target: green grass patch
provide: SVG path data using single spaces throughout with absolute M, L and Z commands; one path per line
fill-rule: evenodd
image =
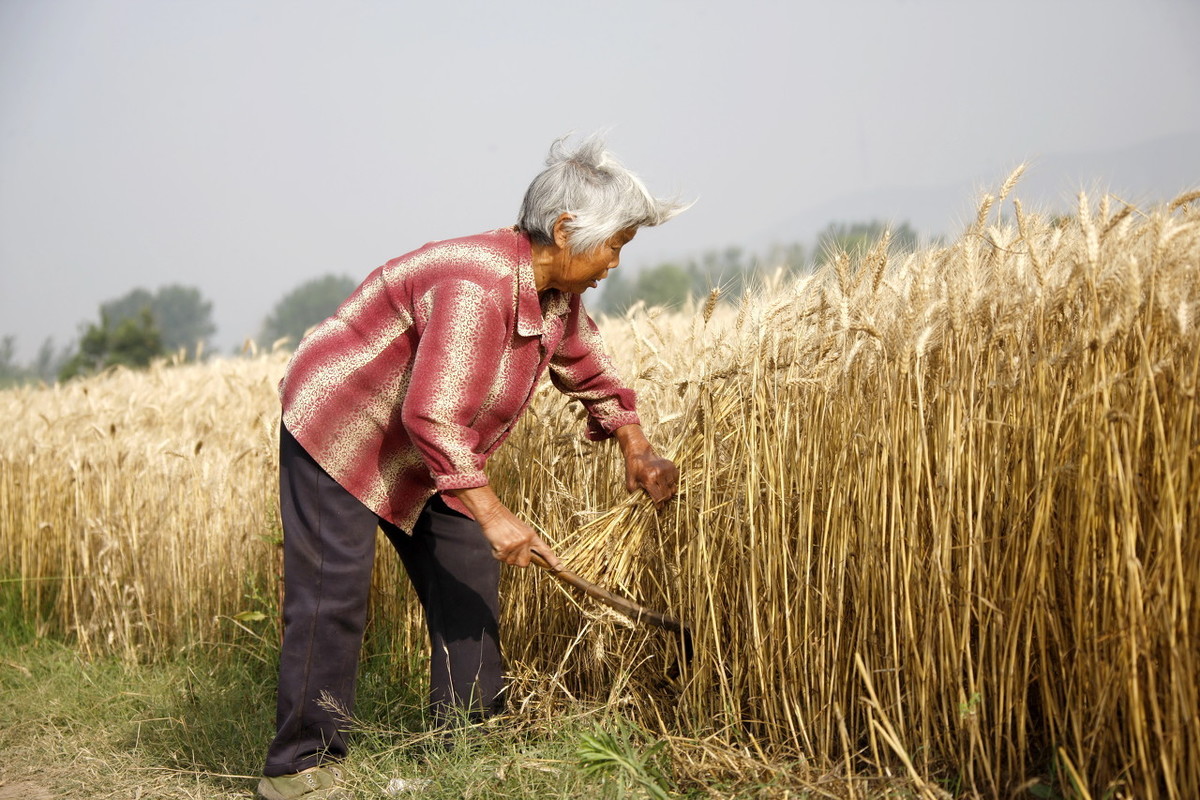
M 10 645 L 21 644 L 31 641 L 36 637 L 36 627 L 33 621 L 35 615 L 26 611 L 26 603 L 22 597 L 22 587 L 30 584 L 17 576 L 0 572 L 0 642 L 5 642 Z
M 237 644 L 183 649 L 175 657 L 139 664 L 114 658 L 86 659 L 68 644 L 30 635 L 0 643 L 0 785 L 20 786 L 27 798 L 251 798 L 273 728 L 276 674 L 272 636 L 253 631 L 253 622 L 242 621 L 246 629 Z M 426 686 L 422 658 L 379 651 L 364 655 L 350 760 L 344 766 L 359 797 L 484 798 L 566 797 L 621 798 L 687 797 L 674 785 L 661 745 L 626 720 L 599 712 L 569 714 L 549 720 L 509 715 L 447 734 L 427 733 L 422 711 Z M 407 780 L 421 791 L 387 792 Z

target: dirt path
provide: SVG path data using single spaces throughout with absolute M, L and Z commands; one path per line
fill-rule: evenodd
M 44 788 L 36 784 L 25 782 L 13 783 L 15 784 L 0 783 L 0 800 L 55 800 L 54 795 Z

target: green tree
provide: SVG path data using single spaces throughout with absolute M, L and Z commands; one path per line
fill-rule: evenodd
M 0 339 L 0 388 L 16 385 L 24 382 L 28 376 L 28 370 L 17 363 L 15 359 L 15 336 L 8 335 Z
M 52 337 L 47 337 L 43 342 L 33 362 L 27 365 L 19 364 L 15 358 L 16 348 L 16 336 L 8 335 L 0 339 L 0 388 L 38 381 L 53 383 L 62 367 L 70 356 L 70 348 L 59 351 L 55 349 Z
M 137 317 L 123 319 L 115 325 L 102 310 L 100 322 L 90 324 L 82 334 L 78 351 L 65 363 L 60 372 L 59 379 L 65 381 L 77 376 L 91 374 L 112 366 L 121 365 L 133 368 L 145 368 L 155 358 L 165 354 L 160 333 L 149 309 L 145 307 Z
M 692 293 L 696 296 L 707 295 L 711 288 L 720 287 L 722 296 L 726 299 L 735 299 L 741 296 L 747 285 L 751 283 L 757 272 L 756 260 L 740 247 L 731 246 L 723 249 L 707 251 L 689 265 L 693 278 L 693 286 Z
M 736 300 L 760 279 L 770 277 L 779 267 L 791 274 L 809 271 L 816 265 L 810 253 L 827 255 L 844 250 L 853 255 L 863 254 L 882 237 L 890 226 L 878 221 L 853 223 L 831 223 L 819 234 L 816 245 L 811 251 L 802 244 L 772 245 L 761 258 L 737 246 L 713 249 L 683 263 L 665 262 L 632 274 L 620 268 L 604 280 L 602 293 L 594 305 L 602 311 L 612 314 L 621 314 L 640 299 L 648 305 L 679 306 L 690 297 L 703 298 L 714 288 L 720 288 L 722 300 Z M 912 251 L 917 245 L 917 233 L 906 222 L 891 228 L 892 246 Z
M 56 348 L 52 337 L 47 337 L 39 348 L 38 352 L 30 369 L 31 377 L 49 383 L 53 383 L 61 370 L 72 354 L 70 345 L 66 345 L 61 349 Z
M 308 329 L 331 316 L 356 287 L 357 282 L 346 276 L 325 275 L 302 284 L 283 297 L 264 321 L 258 339 L 260 345 L 269 346 L 278 340 L 286 337 L 294 347 L 301 340 Z
M 155 294 L 144 288 L 138 287 L 120 297 L 105 301 L 100 306 L 100 312 L 102 319 L 107 319 L 111 324 L 116 324 L 126 319 L 138 317 L 145 310 L 150 310 L 152 314 Z
M 598 303 L 600 310 L 613 314 L 621 314 L 637 301 L 643 301 L 649 306 L 676 306 L 682 304 L 692 294 L 695 280 L 692 270 L 671 262 L 667 262 L 642 271 L 631 277 L 619 270 L 612 273 L 604 281 L 604 289 Z
M 636 302 L 634 281 L 627 277 L 628 273 L 622 267 L 610 273 L 601 284 L 599 297 L 594 300 L 589 296 L 585 304 L 603 312 L 616 315 L 623 313 L 629 306 Z
M 632 275 L 621 270 L 612 273 L 605 279 L 603 292 L 597 304 L 600 310 L 618 315 L 640 300 L 648 305 L 679 306 L 692 297 L 705 297 L 713 287 L 719 287 L 724 298 L 737 298 L 755 270 L 755 259 L 738 246 L 706 251 L 699 257 L 683 263 L 665 262 Z
M 688 269 L 677 264 L 668 262 L 649 270 L 645 270 L 638 275 L 635 284 L 636 299 L 644 301 L 647 306 L 677 306 L 685 302 L 692 293 L 693 287 L 693 275 Z
M 136 288 L 120 298 L 108 301 L 101 305 L 101 311 L 115 326 L 126 320 L 138 317 L 145 308 L 149 310 L 160 333 L 163 348 L 168 352 L 194 348 L 201 344 L 207 345 L 209 337 L 217 330 L 211 319 L 212 303 L 204 299 L 198 288 L 176 284 L 160 287 L 154 294 L 143 288 Z

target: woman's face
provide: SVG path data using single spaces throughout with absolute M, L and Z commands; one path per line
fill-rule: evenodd
M 619 232 L 593 250 L 580 253 L 564 250 L 562 256 L 563 261 L 556 277 L 549 285 L 553 288 L 575 294 L 581 294 L 589 288 L 594 288 L 607 276 L 608 272 L 618 266 L 621 248 L 635 237 L 636 228 L 629 228 Z

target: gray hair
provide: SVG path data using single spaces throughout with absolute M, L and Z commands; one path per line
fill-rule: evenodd
M 551 145 L 545 168 L 530 184 L 521 206 L 517 225 L 537 243 L 548 244 L 553 242 L 555 222 L 563 212 L 574 217 L 565 223 L 571 252 L 586 252 L 598 247 L 621 230 L 660 225 L 691 206 L 675 200 L 656 199 L 636 175 L 625 167 L 607 150 L 601 134 L 593 134 L 582 141 L 576 149 L 569 150 L 564 136 Z

